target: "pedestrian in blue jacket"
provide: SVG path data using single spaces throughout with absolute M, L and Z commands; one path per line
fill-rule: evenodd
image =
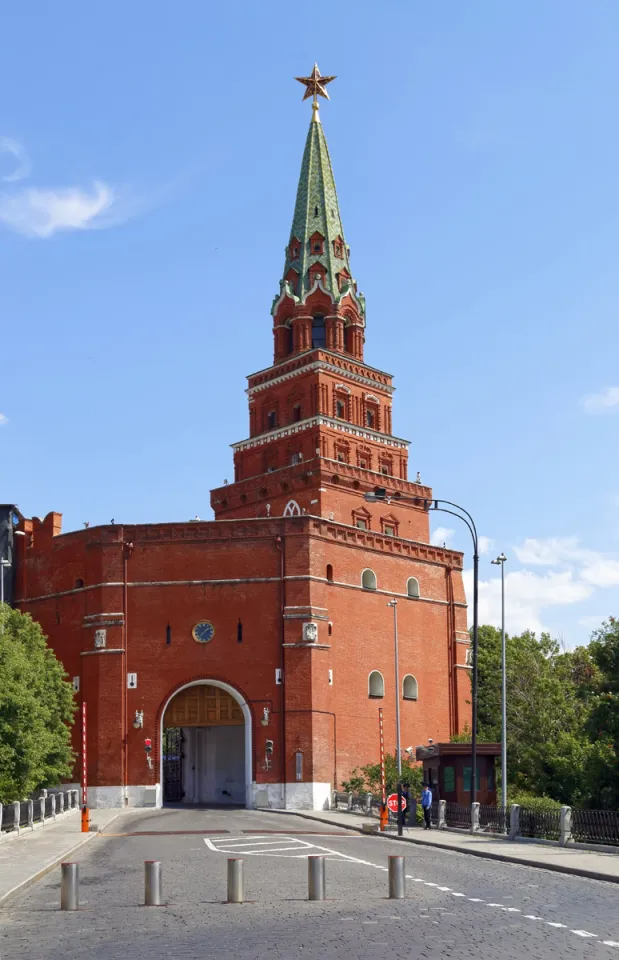
M 431 829 L 431 819 L 432 797 L 432 792 L 428 785 L 424 783 L 423 786 L 421 798 L 421 802 L 425 824 L 424 829 Z

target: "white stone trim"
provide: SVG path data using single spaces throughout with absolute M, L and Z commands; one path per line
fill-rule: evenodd
M 410 441 L 367 428 L 322 414 L 308 419 L 231 444 L 231 448 L 235 451 L 241 451 L 261 446 L 284 437 L 290 436 L 315 426 L 325 426 L 346 434 L 399 449 L 407 449 L 410 444 Z
M 203 685 L 215 686 L 225 691 L 235 699 L 241 708 L 245 722 L 245 785 L 246 807 L 251 808 L 253 804 L 252 759 L 252 719 L 250 707 L 237 689 L 224 682 L 206 678 L 201 680 L 189 682 L 175 690 L 168 698 L 163 706 L 161 713 L 159 736 L 159 783 L 163 785 L 163 723 L 166 710 L 172 699 L 182 691 L 194 686 Z M 158 806 L 163 805 L 162 790 L 159 796 Z
M 312 363 L 299 367 L 259 384 L 246 388 L 246 392 L 249 397 L 268 388 L 308 372 L 323 371 L 335 374 L 340 377 L 345 374 L 347 378 L 353 380 L 357 383 L 392 394 L 396 390 L 392 385 L 378 384 L 372 379 L 350 371 L 343 371 L 341 367 L 322 360 L 317 360 Z M 373 369 L 362 362 L 356 361 L 351 357 L 349 362 L 356 362 L 368 369 Z M 274 368 L 270 367 L 251 375 L 248 379 Z
M 314 810 L 326 810 L 330 809 L 332 787 L 330 783 L 320 782 L 287 782 L 286 787 L 286 797 L 285 810 L 305 809 Z

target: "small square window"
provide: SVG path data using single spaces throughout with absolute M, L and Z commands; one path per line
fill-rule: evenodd
M 388 536 L 395 536 L 395 527 L 392 525 L 385 525 L 384 528 L 384 534 Z
M 336 400 L 336 417 L 341 418 L 345 418 L 345 403 L 341 400 Z
M 321 246 L 319 243 L 315 243 L 314 246 L 314 252 L 316 253 L 320 253 L 321 251 Z
M 356 521 L 356 527 L 360 529 L 367 529 L 367 522 L 365 519 L 361 518 L 357 518 Z
M 368 409 L 366 411 L 366 423 L 367 427 L 371 428 L 375 428 L 376 419 L 376 415 L 374 410 Z
M 360 459 L 359 462 L 359 467 L 363 469 L 367 469 L 367 461 L 364 459 Z
M 337 457 L 337 461 L 340 462 L 345 463 L 346 461 L 345 455 L 342 452 L 338 452 Z

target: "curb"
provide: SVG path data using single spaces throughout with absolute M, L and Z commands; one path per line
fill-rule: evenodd
M 611 883 L 619 884 L 619 875 L 611 875 L 575 866 L 539 862 L 531 859 L 516 857 L 492 851 L 484 850 L 463 849 L 455 844 L 446 844 L 406 837 L 378 834 L 379 839 L 388 840 L 413 844 L 423 847 L 430 847 L 471 856 L 540 869 Z M 363 834 L 362 826 L 343 824 L 335 820 L 326 820 L 301 811 L 272 809 L 268 812 L 293 814 L 302 818 L 346 829 Z
M 88 834 L 78 842 L 48 863 L 29 877 L 19 883 L 4 894 L 0 895 L 0 909 L 5 905 L 7 901 L 33 884 L 63 862 L 77 850 L 93 839 L 101 834 L 101 830 L 97 828 L 97 831 Z M 119 811 L 119 813 L 108 822 L 112 823 L 123 811 Z

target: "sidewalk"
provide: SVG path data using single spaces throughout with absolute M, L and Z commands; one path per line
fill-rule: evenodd
M 72 855 L 78 848 L 94 839 L 99 831 L 106 827 L 111 821 L 125 811 L 121 809 L 100 809 L 91 811 L 91 832 L 87 834 L 81 833 L 81 819 L 79 812 L 75 815 L 32 831 L 25 831 L 18 837 L 5 840 L 0 844 L 0 907 L 13 895 L 35 881 Z
M 493 859 L 611 882 L 619 883 L 619 853 L 606 853 L 525 841 L 514 841 L 486 835 L 435 829 L 426 832 L 422 827 L 405 828 L 401 841 L 392 829 L 378 836 L 402 842 L 445 849 L 488 859 Z M 362 824 L 368 822 L 378 823 L 377 819 L 330 809 L 330 811 L 294 811 L 299 817 L 362 832 Z M 289 813 L 293 811 L 272 811 Z

